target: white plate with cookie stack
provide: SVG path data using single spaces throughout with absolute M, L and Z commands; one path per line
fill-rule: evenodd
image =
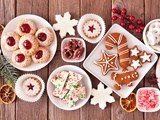
M 131 34 L 126 30 L 117 24 L 114 24 L 108 31 L 99 43 L 89 55 L 86 59 L 83 64 L 84 68 L 87 70 L 102 82 L 106 85 L 113 89 L 113 91 L 123 98 L 126 98 L 135 88 L 145 75 L 155 63 L 157 60 L 157 56 L 154 52 L 149 49 L 140 41 Z M 132 72 L 127 73 L 123 74 L 123 69 L 120 65 L 120 58 L 118 55 L 117 45 L 115 45 L 114 44 L 113 49 L 109 50 L 105 48 L 106 40 L 107 36 L 112 33 L 120 33 L 124 35 L 126 37 L 129 50 L 135 46 L 137 45 L 138 48 L 141 54 L 140 54 L 141 56 L 144 51 L 150 55 L 150 61 L 142 64 L 133 74 L 133 75 L 132 74 Z M 98 61 L 101 57 L 102 50 L 108 53 L 110 55 L 117 54 L 117 60 L 116 65 L 117 63 L 118 70 L 111 70 L 106 74 L 102 74 L 101 67 L 95 64 L 95 61 Z M 135 76 L 137 77 L 136 80 L 132 81 L 132 86 L 131 83 L 129 88 L 127 85 L 122 85 L 121 89 L 119 90 L 115 89 L 114 85 L 118 82 L 111 79 L 111 75 L 114 71 L 117 74 L 114 74 L 113 78 L 118 78 L 117 75 L 120 74 L 127 75 L 126 77 L 132 77 L 128 75 L 134 76 L 134 73 L 138 72 L 139 76 Z M 131 67 L 130 66 L 130 62 L 129 60 L 129 64 L 127 68 L 129 72 L 135 70 Z M 130 58 L 131 57 L 127 57 L 129 58 L 130 61 Z M 110 45 L 112 46 L 111 43 Z
M 46 47 L 49 50 L 50 54 L 50 59 L 49 57 L 48 61 L 41 63 L 35 63 L 32 61 L 30 65 L 26 67 L 22 67 L 15 65 L 11 59 L 12 59 L 12 53 L 14 52 L 7 51 L 2 44 L 2 38 L 1 41 L 1 48 L 4 55 L 7 60 L 15 67 L 20 70 L 27 71 L 35 71 L 40 69 L 46 66 L 53 58 L 56 52 L 57 46 L 57 38 L 55 33 L 51 25 L 46 20 L 39 16 L 28 14 L 24 14 L 26 15 L 22 15 L 18 16 L 10 21 L 6 26 L 3 31 L 2 36 L 3 38 L 3 35 L 9 32 L 17 32 L 17 25 L 18 25 L 20 21 L 25 20 L 30 20 L 34 21 L 39 31 L 40 28 L 48 28 L 48 29 L 53 35 L 53 41 L 50 45 Z

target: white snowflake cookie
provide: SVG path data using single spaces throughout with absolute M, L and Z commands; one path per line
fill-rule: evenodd
M 108 88 L 105 89 L 103 84 L 100 82 L 98 85 L 98 89 L 97 90 L 93 88 L 92 91 L 92 93 L 91 93 L 93 97 L 91 100 L 91 104 L 95 105 L 98 104 L 100 105 L 98 106 L 102 109 L 104 109 L 106 106 L 106 102 L 110 103 L 115 102 L 115 101 L 114 97 L 110 95 L 112 93 L 112 89 L 108 87 Z
M 71 20 L 71 16 L 69 12 L 65 12 L 67 13 L 64 13 L 64 17 L 60 16 L 62 15 L 58 15 L 54 16 L 57 18 L 55 18 L 57 22 L 56 24 L 53 24 L 53 29 L 56 31 L 60 30 L 60 33 L 59 33 L 61 37 L 61 38 L 65 37 L 68 32 L 70 36 L 71 35 L 75 35 L 75 30 L 72 28 L 77 25 L 78 21 L 74 19 Z

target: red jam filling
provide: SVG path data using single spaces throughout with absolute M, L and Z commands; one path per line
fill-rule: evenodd
M 8 37 L 6 41 L 9 46 L 14 46 L 15 44 L 16 43 L 14 38 L 12 37 Z
M 43 55 L 43 51 L 41 50 L 40 50 L 36 53 L 35 57 L 36 59 L 40 59 Z
M 39 33 L 38 35 L 38 39 L 41 41 L 45 41 L 47 39 L 47 35 L 44 33 Z
M 28 25 L 30 24 L 22 24 L 22 26 L 20 28 L 22 32 L 26 33 L 30 33 L 31 29 L 32 28 Z
M 17 54 L 15 58 L 16 62 L 20 63 L 24 61 L 25 59 L 25 58 L 24 54 Z
M 90 25 L 88 31 L 91 31 L 93 34 L 93 30 L 95 30 L 94 25 L 91 26 Z
M 23 44 L 23 46 L 27 49 L 31 49 L 32 48 L 32 44 L 29 40 L 25 40 Z

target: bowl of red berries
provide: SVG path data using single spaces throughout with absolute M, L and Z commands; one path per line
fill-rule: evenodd
M 142 88 L 139 88 L 136 95 L 136 99 L 137 109 L 142 112 L 155 112 L 159 110 L 160 110 L 160 93 L 159 89 L 152 87 L 146 87 Z
M 143 33 L 143 40 L 145 44 L 148 48 L 156 53 L 160 53 L 160 19 L 155 19 L 151 21 L 145 26 Z

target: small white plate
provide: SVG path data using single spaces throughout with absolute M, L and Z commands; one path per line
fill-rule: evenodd
M 91 43 L 95 43 L 93 44 L 97 43 L 101 40 L 105 33 L 106 28 L 104 20 L 99 16 L 95 14 L 91 14 L 93 13 L 89 14 L 86 14 L 81 17 L 79 21 L 77 26 L 77 30 L 80 36 L 85 40 Z M 101 26 L 101 32 L 99 36 L 95 38 L 92 38 L 92 39 L 85 36 L 85 34 L 83 32 L 82 27 L 84 23 L 88 20 L 90 20 L 93 19 L 99 22 Z
M 37 75 L 33 74 L 23 74 L 25 75 L 21 75 L 16 82 L 15 87 L 16 95 L 21 99 L 28 102 L 35 102 L 39 100 L 43 94 L 45 87 L 45 85 L 43 79 Z M 30 96 L 26 95 L 24 91 L 23 90 L 22 85 L 24 80 L 30 77 L 32 77 L 36 78 L 41 82 L 42 86 L 41 85 L 41 90 L 38 95 L 32 96 Z
M 140 88 L 137 90 L 136 97 L 136 101 L 137 109 L 142 112 L 155 112 L 159 110 L 160 110 L 160 92 L 157 88 L 149 87 L 143 87 L 145 88 Z M 151 108 L 147 110 L 142 108 L 138 105 L 138 98 L 139 92 L 142 90 L 154 90 L 158 96 L 157 95 L 158 99 L 158 106 L 154 108 Z
M 50 60 L 49 58 L 48 62 L 44 63 L 38 63 L 36 64 L 32 62 L 30 66 L 23 68 L 17 66 L 13 64 L 11 59 L 12 55 L 12 52 L 10 52 L 4 49 L 3 45 L 2 47 L 2 41 L 1 44 L 1 48 L 4 55 L 11 64 L 15 67 L 20 70 L 27 71 L 35 71 L 40 69 L 46 66 L 53 58 L 56 52 L 57 46 L 57 38 L 55 33 L 51 25 L 46 20 L 39 16 L 27 14 L 23 15 L 18 16 L 10 21 L 6 26 L 4 29 L 2 33 L 2 35 L 8 32 L 11 32 L 16 31 L 16 27 L 18 23 L 20 20 L 29 19 L 33 20 L 36 24 L 38 28 L 46 27 L 50 29 L 54 35 L 54 39 L 53 43 L 47 48 L 50 50 Z
M 61 44 L 61 55 L 62 59 L 66 62 L 73 62 L 71 63 L 76 62 L 81 62 L 85 59 L 86 53 L 86 45 L 83 39 L 74 37 L 69 37 L 71 38 L 67 38 L 63 39 L 62 43 Z M 73 39 L 81 41 L 84 48 L 84 52 L 80 58 L 79 60 L 76 60 L 72 58 L 73 59 L 68 59 L 64 57 L 63 50 L 69 40 L 70 40 Z
M 120 96 L 124 98 L 128 97 L 129 95 L 135 88 L 141 80 L 142 80 L 146 73 L 147 73 L 157 60 L 157 55 L 152 51 L 151 51 L 141 42 L 126 30 L 119 25 L 118 24 L 114 24 L 108 31 L 106 34 L 94 49 L 86 59 L 83 64 L 84 68 L 87 70 L 96 77 L 102 82 L 106 85 L 113 89 L 113 91 L 119 95 Z M 139 68 L 138 68 L 137 72 L 139 73 L 139 77 L 137 80 L 133 81 L 133 85 L 131 87 L 127 87 L 125 84 L 121 89 L 122 90 L 115 90 L 114 87 L 115 81 L 111 80 L 111 76 L 110 78 L 112 72 L 108 72 L 106 76 L 104 76 L 102 75 L 100 67 L 94 64 L 94 61 L 99 59 L 100 58 L 101 50 L 105 50 L 108 54 L 117 54 L 117 48 L 115 47 L 111 50 L 107 50 L 105 47 L 105 39 L 108 35 L 109 34 L 114 32 L 118 32 L 124 34 L 127 39 L 129 48 L 131 48 L 135 45 L 137 45 L 140 50 L 143 51 L 143 50 L 147 52 L 152 54 L 151 61 L 153 62 L 143 64 L 143 67 Z M 121 68 L 117 71 L 115 72 L 122 73 L 122 68 L 118 67 Z M 132 69 L 132 70 L 134 69 L 130 68 L 128 69 Z M 118 65 L 119 67 L 119 64 Z
M 90 79 L 86 72 L 82 69 L 76 66 L 70 65 L 65 65 L 63 66 L 62 66 L 54 70 L 49 77 L 47 83 L 47 93 L 51 102 L 59 108 L 65 110 L 75 110 L 80 108 L 84 105 L 86 104 L 90 97 L 92 88 L 91 80 Z M 52 84 L 50 80 L 54 77 L 52 76 L 55 76 L 55 74 L 61 71 L 64 71 L 62 70 L 68 71 L 72 71 L 82 75 L 83 77 L 81 81 L 84 87 L 85 85 L 86 89 L 86 98 L 84 100 L 80 100 L 76 102 L 76 106 L 70 107 L 66 104 L 60 99 L 53 96 L 52 93 L 54 89 L 54 85 Z

